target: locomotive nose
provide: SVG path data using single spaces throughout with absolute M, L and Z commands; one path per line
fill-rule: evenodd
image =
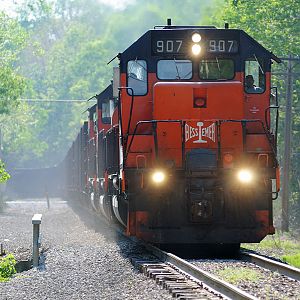
M 232 119 L 242 119 L 244 114 L 243 97 L 243 86 L 241 82 L 237 81 L 232 81 L 228 82 L 159 82 L 154 85 L 153 96 L 153 120 L 193 120 Z

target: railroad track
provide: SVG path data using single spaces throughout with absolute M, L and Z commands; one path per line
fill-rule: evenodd
M 142 271 L 146 275 L 153 279 L 159 284 L 170 291 L 175 298 L 180 299 L 237 299 L 259 299 L 254 296 L 206 271 L 195 265 L 171 253 L 166 252 L 149 244 L 142 243 L 149 253 L 152 255 L 150 259 L 143 255 L 131 258 L 133 265 Z M 246 251 L 241 251 L 239 256 L 236 260 L 254 264 L 265 269 L 280 273 L 293 279 L 300 281 L 300 270 L 278 261 L 253 253 Z M 128 239 L 137 244 L 141 244 L 141 241 L 135 238 L 127 237 Z M 119 227 L 109 225 L 117 231 L 124 236 Z M 93 215 L 98 218 L 99 216 L 94 213 L 89 211 Z M 105 221 L 107 225 L 109 224 Z
M 158 258 L 158 261 L 138 259 L 133 259 L 133 264 L 141 270 L 146 275 L 156 280 L 156 282 L 170 291 L 175 298 L 179 299 L 218 299 L 222 298 L 237 299 L 259 299 L 252 295 L 225 281 L 218 278 L 210 273 L 205 271 L 191 263 L 171 253 L 168 253 L 151 245 L 143 244 L 149 252 Z M 244 251 L 240 252 L 239 260 L 251 263 L 263 268 L 285 275 L 296 280 L 300 280 L 300 270 L 288 265 L 265 257 L 260 255 Z
M 164 251 L 156 247 L 146 243 L 144 243 L 134 237 L 129 237 L 125 235 L 119 227 L 112 224 L 108 224 L 106 220 L 102 218 L 101 219 L 104 223 L 112 227 L 123 236 L 127 238 L 136 244 L 142 244 L 146 249 L 148 253 L 152 255 L 151 259 L 145 258 L 143 254 L 138 257 L 131 258 L 133 265 L 146 275 L 156 280 L 156 282 L 168 289 L 176 299 L 214 299 L 249 299 L 253 300 L 258 299 L 240 289 L 224 281 L 209 273 L 202 270 L 190 263 L 173 254 Z M 98 219 L 100 217 L 94 212 L 89 210 L 85 207 L 79 206 L 90 215 Z
M 296 280 L 300 281 L 300 269 L 289 265 L 257 254 L 245 251 L 241 251 L 240 254 L 240 259 L 247 262 L 253 263 L 261 267 L 287 276 Z
M 257 298 L 229 283 L 224 281 L 181 258 L 171 253 L 168 253 L 160 249 L 148 244 L 144 244 L 145 248 L 160 260 L 156 262 L 139 259 L 133 260 L 134 265 L 140 269 L 144 273 L 150 277 L 154 278 L 156 282 L 162 285 L 170 291 L 175 298 L 180 299 L 218 299 L 222 298 L 237 299 L 249 299 L 253 300 Z

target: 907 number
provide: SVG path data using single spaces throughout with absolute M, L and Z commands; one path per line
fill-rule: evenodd
M 161 53 L 176 53 L 180 52 L 180 51 L 182 44 L 182 40 L 158 40 L 156 43 L 156 52 Z
M 212 52 L 234 52 L 234 41 L 232 40 L 210 40 L 209 43 L 209 51 Z

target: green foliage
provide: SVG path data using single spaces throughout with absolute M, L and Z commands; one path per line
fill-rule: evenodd
M 0 258 L 0 282 L 8 281 L 10 277 L 11 277 L 16 273 L 15 264 L 16 266 L 16 261 L 13 255 L 11 254 L 9 254 L 2 258 Z
M 18 8 L 20 22 L 29 34 L 29 40 L 26 48 L 22 53 L 20 66 L 22 73 L 31 78 L 31 89 L 27 87 L 25 97 L 29 98 L 50 99 L 87 99 L 104 89 L 110 82 L 112 75 L 112 64 L 107 67 L 107 62 L 119 52 L 122 51 L 144 32 L 155 25 L 165 24 L 167 17 L 172 17 L 174 24 L 197 24 L 210 4 L 208 0 L 203 1 L 200 9 L 198 1 L 192 0 L 187 1 L 184 13 L 177 8 L 182 4 L 180 0 L 162 2 L 158 0 L 138 1 L 120 11 L 91 0 L 58 0 L 54 1 L 38 0 L 26 0 Z M 5 135 L 5 153 L 12 162 L 12 156 L 18 157 L 18 166 L 26 166 L 32 164 L 34 158 L 35 166 L 48 166 L 59 163 L 76 135 L 81 124 L 86 117 L 82 113 L 90 104 L 58 103 L 36 103 L 29 114 L 32 120 L 22 117 L 24 126 L 18 126 L 21 130 L 20 134 L 13 129 L 10 139 L 8 131 Z M 29 150 L 29 143 L 33 146 L 35 150 Z M 33 119 L 35 125 L 30 127 L 27 123 L 32 125 Z M 17 139 L 12 138 L 16 135 Z
M 0 183 L 2 183 L 6 181 L 10 178 L 10 175 L 6 172 L 4 164 L 1 160 L 0 158 Z
M 41 157 L 43 153 L 48 147 L 46 143 L 38 139 L 38 134 L 41 130 L 43 123 L 47 117 L 44 110 L 34 110 L 34 107 L 30 106 L 26 103 L 22 102 L 14 111 L 13 113 L 6 115 L 0 115 L 1 130 L 3 135 L 3 152 L 6 154 L 4 159 L 8 162 L 13 162 L 18 156 L 19 162 L 30 161 L 31 157 Z
M 300 267 L 299 262 L 300 264 L 300 243 L 299 241 L 300 237 L 297 238 L 292 236 L 289 234 L 283 234 L 278 232 L 273 236 L 267 236 L 264 240 L 259 243 L 246 244 L 242 244 L 242 247 L 252 250 L 257 251 L 266 255 L 272 256 L 282 260 L 288 263 L 297 267 Z
M 24 45 L 26 37 L 26 33 L 18 23 L 17 21 L 7 16 L 7 15 L 0 11 L 0 51 L 1 55 L 0 66 L 9 65 L 17 59 L 20 51 Z
M 243 248 L 244 247 L 251 250 L 260 251 L 266 250 L 273 251 L 275 255 L 276 254 L 278 253 L 280 255 L 284 253 L 293 253 L 296 251 L 300 251 L 300 249 L 299 242 L 291 240 L 285 240 L 281 238 L 277 237 L 273 237 L 267 236 L 264 240 L 257 244 L 258 243 L 248 244 L 243 244 Z
M 223 279 L 224 280 L 232 284 L 238 284 L 242 282 L 255 282 L 259 281 L 262 277 L 262 275 L 257 271 L 250 268 L 244 267 L 226 267 L 225 269 L 217 271 L 217 275 Z
M 253 0 L 249 1 L 227 1 L 227 3 L 222 10 L 219 10 L 214 19 L 221 27 L 225 21 L 229 23 L 231 28 L 237 28 L 242 29 L 259 41 L 267 48 L 271 49 L 278 55 L 286 55 L 290 53 L 298 55 L 300 46 L 299 32 L 300 28 L 299 16 L 300 2 L 297 0 L 288 0 L 284 1 L 276 0 L 262 2 L 258 0 Z
M 52 13 L 52 7 L 50 3 L 48 1 L 44 0 L 26 0 L 21 2 L 23 3 L 15 9 L 18 13 L 18 16 L 19 20 L 23 27 L 28 28 L 32 28 L 43 23 L 43 22 L 49 18 Z
M 8 66 L 3 66 L 5 67 L 0 68 L 0 114 L 8 113 L 17 107 L 18 103 L 18 99 L 24 90 L 25 88 L 25 82 L 24 78 L 17 74 Z
M 291 265 L 296 267 L 300 268 L 300 253 L 293 255 L 284 255 L 282 258 L 283 261 L 286 262 Z
M 11 110 L 17 106 L 17 100 L 25 89 L 25 83 L 24 78 L 17 74 L 16 70 L 13 65 L 16 61 L 19 53 L 25 43 L 26 35 L 25 31 L 21 27 L 16 21 L 8 17 L 4 13 L 0 12 L 0 114 L 7 113 Z
M 231 28 L 237 28 L 242 29 L 258 41 L 265 47 L 280 57 L 286 57 L 289 55 L 299 57 L 300 47 L 300 24 L 299 20 L 300 2 L 297 0 L 290 0 L 284 1 L 276 0 L 266 1 L 252 0 L 250 1 L 226 1 L 222 9 L 215 14 L 214 19 L 217 25 L 222 26 L 225 21 L 229 23 Z M 294 112 L 293 116 L 292 149 L 292 171 L 289 189 L 290 189 L 290 222 L 292 230 L 297 230 L 300 226 L 300 146 L 300 121 L 298 112 L 300 108 L 300 80 L 298 74 L 294 78 L 293 105 Z M 285 77 L 273 76 L 273 85 L 278 86 L 280 105 L 283 106 L 280 116 L 278 142 L 279 140 L 279 157 L 281 163 L 282 161 L 284 142 L 284 135 L 283 131 L 284 125 L 284 115 L 286 91 Z M 273 65 L 272 70 L 285 73 L 287 62 L 285 62 L 279 66 Z M 300 70 L 300 63 L 295 63 L 292 71 L 299 74 Z

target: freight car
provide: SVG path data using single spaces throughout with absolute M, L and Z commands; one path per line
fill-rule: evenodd
M 158 26 L 146 32 L 123 52 L 118 54 L 119 66 L 113 69 L 113 81 L 105 90 L 96 96 L 98 102 L 89 109 L 89 119 L 83 126 L 64 160 L 68 198 L 80 201 L 111 221 L 120 224 L 126 234 L 154 244 L 206 244 L 239 246 L 241 242 L 260 242 L 266 235 L 275 233 L 272 218 L 272 201 L 277 198 L 279 189 L 279 169 L 276 156 L 277 150 L 278 107 L 276 88 L 271 86 L 271 66 L 274 60 L 278 64 L 281 60 L 242 30 L 229 29 L 227 23 L 223 30 L 210 26 L 172 26 L 169 19 L 167 26 Z

